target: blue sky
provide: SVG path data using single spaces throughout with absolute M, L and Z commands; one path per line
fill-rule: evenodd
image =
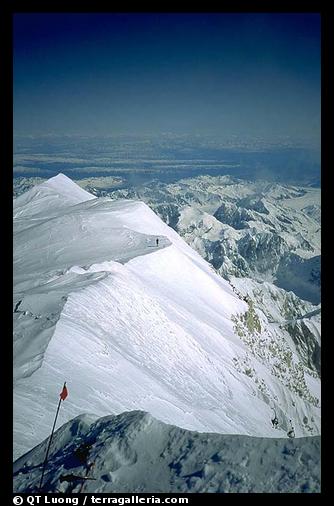
M 58 134 L 105 135 L 122 133 L 145 134 L 162 132 L 246 136 L 260 136 L 271 140 L 278 136 L 289 136 L 309 142 L 318 142 L 320 134 L 320 16 L 316 14 L 59 14 L 29 14 L 14 15 L 14 134 L 21 135 Z

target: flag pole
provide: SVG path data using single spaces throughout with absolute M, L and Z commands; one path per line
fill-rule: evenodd
M 41 491 L 45 472 L 46 465 L 48 458 L 49 453 L 54 432 L 57 420 L 62 399 L 62 394 L 61 392 L 54 421 L 47 449 L 44 462 L 43 465 L 42 475 L 40 481 L 39 487 L 39 491 Z M 66 387 L 66 382 L 64 382 L 64 384 L 62 392 L 63 392 Z

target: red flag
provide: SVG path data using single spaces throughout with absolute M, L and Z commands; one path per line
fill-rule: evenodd
M 61 400 L 65 400 L 68 395 L 68 391 L 66 385 L 65 383 L 61 393 L 60 392 L 60 396 Z

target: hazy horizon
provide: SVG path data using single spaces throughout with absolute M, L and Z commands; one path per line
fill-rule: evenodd
M 14 14 L 14 136 L 66 135 L 92 136 L 139 135 L 180 135 L 217 136 L 223 138 L 260 138 L 265 142 L 273 142 L 280 138 L 320 146 L 320 14 L 219 14 L 168 14 L 164 13 L 140 14 L 49 14 Z

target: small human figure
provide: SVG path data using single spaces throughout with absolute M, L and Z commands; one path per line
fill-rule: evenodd
M 156 246 L 160 245 L 159 244 L 159 238 L 156 238 Z
M 295 437 L 295 433 L 294 428 L 293 429 L 291 418 L 290 420 L 290 424 L 291 428 L 290 429 L 287 433 L 287 435 L 289 438 L 293 438 Z
M 274 417 L 271 421 L 274 429 L 275 427 L 275 430 L 278 426 L 278 421 L 277 417 Z
M 277 419 L 276 411 L 272 408 L 274 412 L 274 418 L 271 419 L 271 421 L 274 429 L 275 427 L 275 430 L 278 426 L 278 417 Z

